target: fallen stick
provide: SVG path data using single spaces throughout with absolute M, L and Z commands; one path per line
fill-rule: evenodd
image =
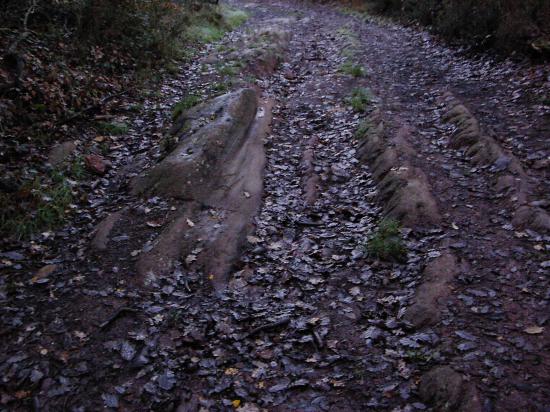
M 277 321 L 262 325 L 252 330 L 248 335 L 248 337 L 251 337 L 259 333 L 259 332 L 277 328 L 277 327 L 286 325 L 291 322 L 290 321 L 290 317 L 285 317 Z
M 60 124 L 68 123 L 93 111 L 98 110 L 107 103 L 114 98 L 119 97 L 129 92 L 127 90 L 121 92 L 109 95 L 101 99 L 98 103 L 91 105 L 76 113 L 70 116 L 66 117 L 60 121 Z

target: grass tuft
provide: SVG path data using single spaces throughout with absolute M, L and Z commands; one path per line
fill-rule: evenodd
M 197 104 L 201 102 L 202 98 L 198 95 L 190 94 L 183 99 L 175 105 L 172 114 L 172 118 L 175 119 L 179 117 L 182 113 L 197 105 Z
M 374 97 L 372 93 L 369 89 L 365 88 L 357 88 L 352 91 L 351 96 L 347 98 L 347 103 L 351 105 L 354 110 L 358 112 L 365 112 L 369 104 L 373 101 Z
M 51 180 L 48 184 L 38 177 L 31 183 L 21 188 L 16 195 L 19 199 L 16 204 L 5 194 L 0 194 L 0 203 L 7 206 L 0 211 L 0 233 L 19 238 L 25 238 L 40 230 L 55 228 L 64 222 L 67 207 L 73 200 L 72 188 L 63 172 L 54 171 L 51 176 Z
M 110 122 L 99 122 L 97 126 L 100 131 L 106 134 L 113 135 L 121 135 L 126 133 L 129 131 L 129 127 L 125 124 L 124 123 Z
M 345 74 L 352 76 L 356 78 L 360 77 L 364 77 L 366 73 L 363 67 L 348 60 L 340 67 L 340 71 Z
M 374 235 L 370 237 L 365 246 L 367 254 L 369 257 L 385 261 L 406 262 L 407 252 L 405 247 L 401 238 L 399 223 L 393 219 L 383 219 L 380 223 L 378 228 Z

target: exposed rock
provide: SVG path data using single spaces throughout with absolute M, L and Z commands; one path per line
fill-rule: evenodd
M 87 169 L 94 173 L 99 175 L 103 175 L 109 170 L 111 166 L 111 162 L 103 157 L 99 155 L 95 154 L 85 155 L 84 159 Z
M 399 220 L 406 226 L 414 226 L 418 224 L 436 224 L 440 222 L 441 218 L 435 200 L 432 195 L 426 177 L 420 169 L 404 166 L 396 170 L 391 170 L 379 184 L 379 197 L 384 204 L 384 210 L 385 214 Z
M 368 123 L 374 125 L 368 128 L 358 149 L 358 157 L 370 164 L 373 171 L 373 178 L 378 182 L 379 192 L 379 198 L 383 204 L 385 215 L 398 219 L 406 226 L 414 226 L 420 224 L 438 224 L 441 219 L 436 202 L 432 195 L 428 181 L 424 173 L 419 169 L 411 167 L 407 159 L 415 155 L 415 151 L 408 143 L 406 137 L 411 131 L 407 126 L 401 127 L 393 137 L 386 136 L 385 127 L 378 110 L 369 116 Z
M 137 265 L 140 275 L 149 279 L 168 273 L 181 258 L 186 258 L 186 265 L 201 268 L 213 281 L 216 287 L 225 287 L 226 275 L 253 229 L 253 219 L 261 202 L 265 156 L 262 140 L 266 135 L 271 119 L 272 101 L 264 102 L 255 118 L 256 104 L 256 94 L 250 90 L 242 90 L 222 99 L 227 105 L 213 121 L 200 128 L 167 158 L 153 168 L 152 173 L 158 180 L 149 180 L 151 192 L 187 199 L 178 216 L 161 234 L 150 251 L 142 254 Z M 193 157 L 178 154 L 185 153 L 188 148 L 198 155 Z M 209 173 L 202 174 L 201 168 L 209 168 Z M 212 217 L 216 217 L 217 225 L 212 225 Z M 198 176 L 196 181 L 188 181 L 192 176 Z M 212 105 L 217 105 L 221 100 L 215 100 Z
M 541 231 L 546 232 L 550 231 L 550 215 L 542 208 L 525 205 L 518 208 L 516 212 L 512 221 L 513 225 L 519 228 L 524 228 L 529 227 Z
M 439 366 L 426 373 L 422 378 L 419 388 L 420 395 L 424 402 L 428 402 L 434 406 L 436 410 L 440 411 L 457 412 L 480 412 L 483 410 L 481 401 L 476 387 L 470 383 L 461 375 L 448 366 Z
M 91 242 L 92 249 L 101 250 L 105 250 L 107 246 L 111 232 L 114 226 L 122 216 L 126 209 L 123 209 L 108 215 L 105 219 L 104 218 L 101 222 L 97 227 L 93 238 Z
M 74 153 L 77 147 L 75 143 L 71 141 L 69 141 L 57 145 L 52 148 L 48 156 L 48 161 L 53 167 L 58 166 L 63 163 L 67 161 L 70 156 Z
M 458 274 L 459 270 L 455 256 L 450 252 L 446 251 L 440 256 L 429 262 L 423 272 L 423 282 L 417 290 L 414 298 L 414 302 L 405 312 L 404 319 L 413 325 L 416 329 L 437 323 L 439 319 L 440 309 L 437 301 L 447 296 L 450 290 L 450 284 L 454 277 Z
M 209 197 L 216 184 L 223 178 L 220 167 L 226 160 L 232 158 L 242 146 L 247 137 L 246 133 L 254 117 L 257 106 L 257 100 L 255 91 L 251 89 L 243 89 L 219 97 L 209 104 L 203 105 L 188 112 L 182 116 L 191 122 L 191 131 L 195 128 L 200 119 L 212 119 L 208 115 L 216 117 L 197 130 L 193 135 L 184 139 L 170 155 L 143 175 L 132 181 L 132 193 L 137 194 L 161 195 L 183 199 L 204 200 Z

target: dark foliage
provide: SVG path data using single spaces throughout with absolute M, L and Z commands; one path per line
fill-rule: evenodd
M 540 54 L 548 53 L 550 49 L 550 1 L 546 0 L 373 0 L 367 2 L 373 11 L 382 13 L 391 14 L 414 19 L 425 25 L 432 26 L 437 32 L 450 39 L 463 39 L 481 46 L 492 47 L 508 52 L 515 51 L 534 52 Z

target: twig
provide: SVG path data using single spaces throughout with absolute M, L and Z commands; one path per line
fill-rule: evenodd
M 277 321 L 262 325 L 252 330 L 248 335 L 248 337 L 251 337 L 257 334 L 262 331 L 273 329 L 274 329 L 280 326 L 284 326 L 290 323 L 290 317 L 285 317 Z
M 108 319 L 99 325 L 99 329 L 104 329 L 108 326 L 115 320 L 119 317 L 124 313 L 136 313 L 139 311 L 138 310 L 128 307 L 121 307 Z

